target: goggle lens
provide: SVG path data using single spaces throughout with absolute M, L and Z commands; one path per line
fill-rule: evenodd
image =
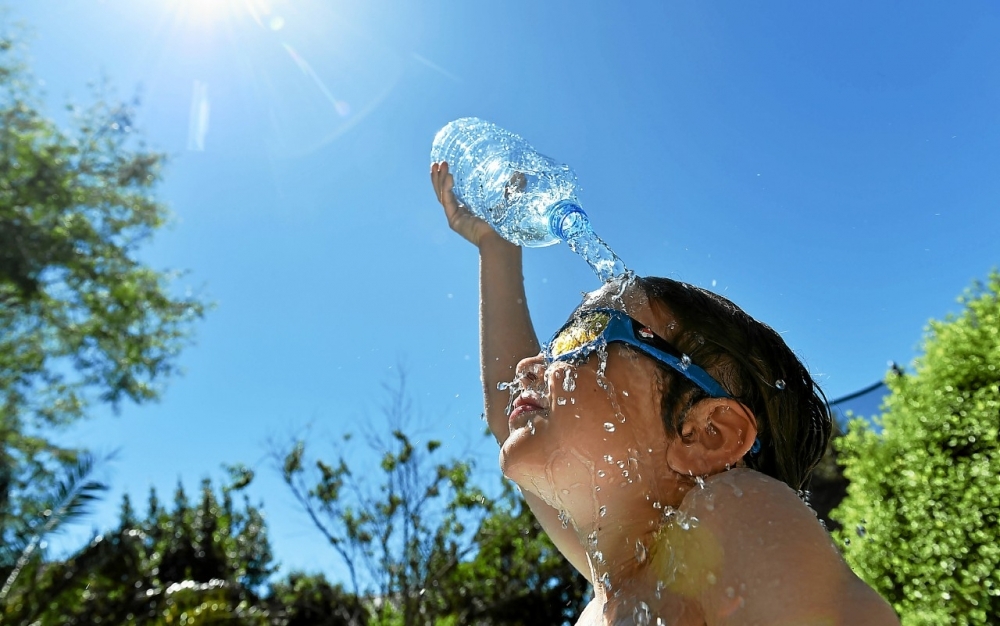
M 601 312 L 594 312 L 583 316 L 568 325 L 556 335 L 549 347 L 551 358 L 557 359 L 564 355 L 579 349 L 597 340 L 606 329 L 611 319 L 609 314 Z

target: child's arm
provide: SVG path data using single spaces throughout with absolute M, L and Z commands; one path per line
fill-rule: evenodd
M 529 316 L 523 284 L 521 248 L 505 240 L 486 223 L 459 205 L 452 191 L 453 179 L 446 163 L 432 165 L 431 178 L 439 200 L 444 208 L 450 227 L 464 238 L 478 247 L 480 254 L 480 352 L 486 419 L 491 431 L 501 445 L 509 435 L 508 416 L 506 412 L 509 392 L 497 390 L 497 383 L 513 381 L 518 361 L 539 353 L 539 345 Z
M 510 434 L 506 408 L 509 401 L 509 392 L 497 390 L 498 383 L 513 381 L 518 361 L 537 355 L 540 348 L 528 311 L 523 283 L 521 248 L 504 240 L 487 224 L 459 205 L 452 191 L 453 179 L 445 162 L 431 166 L 431 179 L 439 201 L 443 206 L 451 228 L 480 249 L 480 354 L 486 419 L 491 431 L 501 446 Z M 586 554 L 572 529 L 563 528 L 557 511 L 532 494 L 524 492 L 525 500 L 543 528 L 563 555 L 583 574 L 589 578 L 591 574 Z

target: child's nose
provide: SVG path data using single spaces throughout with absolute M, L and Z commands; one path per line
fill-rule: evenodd
M 528 385 L 535 383 L 542 378 L 546 366 L 546 362 L 543 355 L 540 353 L 534 356 L 523 359 L 517 364 L 516 371 L 516 378 L 519 380 L 523 379 Z

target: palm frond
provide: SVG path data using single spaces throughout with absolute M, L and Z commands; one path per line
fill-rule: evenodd
M 96 462 L 91 454 L 81 454 L 75 462 L 66 466 L 65 475 L 56 485 L 48 500 L 48 506 L 42 510 L 44 521 L 22 550 L 13 569 L 0 589 L 0 602 L 5 601 L 25 565 L 32 559 L 42 539 L 57 530 L 62 524 L 70 523 L 89 512 L 89 506 L 99 498 L 99 494 L 107 490 L 107 485 L 93 479 Z

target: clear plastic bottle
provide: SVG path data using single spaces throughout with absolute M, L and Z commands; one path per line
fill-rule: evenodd
M 470 117 L 456 120 L 443 127 L 435 136 L 431 153 L 432 162 L 447 161 L 455 181 L 454 192 L 457 198 L 474 213 L 488 222 L 506 239 L 521 246 L 540 247 L 567 241 L 571 248 L 585 258 L 603 281 L 626 272 L 624 264 L 595 234 L 576 196 L 577 177 L 570 168 L 539 153 L 520 137 L 485 120 Z

